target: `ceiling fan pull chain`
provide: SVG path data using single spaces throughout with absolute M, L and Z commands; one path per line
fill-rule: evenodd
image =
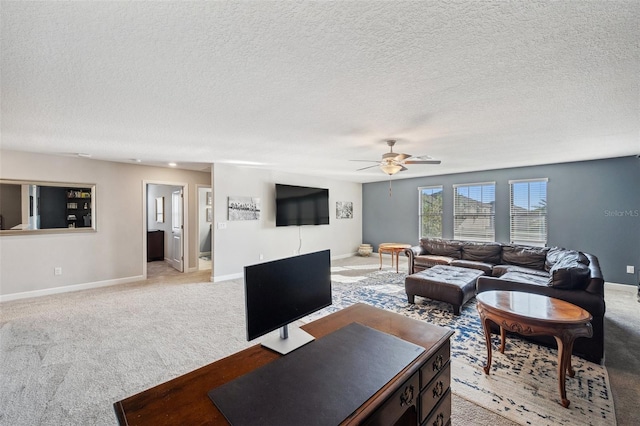
M 389 197 L 393 196 L 392 195 L 392 183 L 390 178 L 389 180 Z

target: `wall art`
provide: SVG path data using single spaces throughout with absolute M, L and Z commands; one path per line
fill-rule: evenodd
M 338 201 L 336 204 L 336 219 L 353 219 L 353 202 L 348 201 L 344 202 Z
M 260 220 L 260 198 L 254 197 L 246 197 L 230 196 L 228 199 L 228 220 L 232 221 L 243 220 Z

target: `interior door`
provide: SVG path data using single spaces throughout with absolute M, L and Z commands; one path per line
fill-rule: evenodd
M 183 191 L 181 188 L 180 190 L 172 192 L 172 235 L 169 243 L 170 247 L 169 260 L 169 264 L 174 268 L 181 272 L 184 272 L 183 249 L 183 240 L 182 236 L 183 230 Z

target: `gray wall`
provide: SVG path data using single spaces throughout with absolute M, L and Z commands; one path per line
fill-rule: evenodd
M 606 281 L 627 284 L 637 284 L 640 266 L 640 159 L 633 157 L 495 170 L 407 179 L 392 179 L 392 197 L 389 196 L 389 181 L 363 184 L 363 242 L 375 245 L 384 242 L 398 242 L 418 244 L 418 186 L 443 185 L 444 197 L 443 237 L 453 238 L 453 184 L 496 181 L 496 241 L 509 242 L 509 180 L 548 177 L 548 246 L 561 246 L 595 254 L 599 258 Z M 627 264 L 635 267 L 635 274 L 626 273 Z

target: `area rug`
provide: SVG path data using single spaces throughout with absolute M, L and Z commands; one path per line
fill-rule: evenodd
M 571 363 L 576 373 L 574 378 L 567 378 L 566 391 L 571 406 L 565 410 L 560 404 L 557 376 L 557 350 L 537 345 L 515 337 L 508 336 L 504 355 L 498 351 L 499 337 L 494 335 L 494 345 L 492 367 L 489 375 L 484 374 L 482 367 L 486 363 L 487 351 L 474 299 L 463 307 L 460 316 L 453 316 L 451 305 L 416 296 L 416 305 L 408 304 L 404 290 L 405 274 L 386 271 L 370 273 L 360 277 L 340 274 L 340 270 L 334 268 L 332 276 L 333 288 L 333 305 L 305 319 L 310 321 L 356 303 L 361 302 L 455 330 L 451 340 L 452 392 L 468 400 L 522 425 L 616 425 L 614 406 L 606 368 L 574 356 Z

